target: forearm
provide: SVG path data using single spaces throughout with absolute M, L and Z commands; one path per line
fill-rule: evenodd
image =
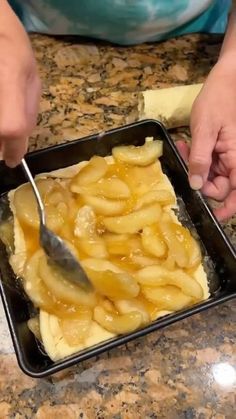
M 230 15 L 229 21 L 227 29 L 223 43 L 220 54 L 219 60 L 228 60 L 228 58 L 232 60 L 233 56 L 235 59 L 234 63 L 236 67 L 236 6 L 234 6 Z

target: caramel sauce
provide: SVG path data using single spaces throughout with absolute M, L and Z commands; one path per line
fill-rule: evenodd
M 20 224 L 21 227 L 24 234 L 26 247 L 27 253 L 27 257 L 30 258 L 39 248 L 39 230 L 28 225 L 21 221 Z
M 104 178 L 117 177 L 128 185 L 131 191 L 131 196 L 126 201 L 126 206 L 124 211 L 121 215 L 129 214 L 134 208 L 140 196 L 146 191 L 150 190 L 160 182 L 162 174 L 159 164 L 156 163 L 146 167 L 136 167 L 118 163 L 115 163 L 108 166 L 108 170 Z M 91 257 L 83 251 L 80 246 L 80 239 L 74 235 L 76 213 L 84 205 L 82 196 L 74 193 L 67 189 L 65 196 L 62 192 L 66 188 L 69 188 L 70 181 L 64 182 L 64 188 L 60 187 L 59 183 L 59 179 L 55 180 L 56 188 L 51 187 L 47 192 L 45 200 L 47 205 L 56 205 L 56 209 L 64 208 L 62 204 L 66 205 L 68 211 L 64 222 L 56 233 L 75 247 L 81 260 Z M 71 318 L 76 318 L 81 311 L 81 307 L 69 305 L 63 301 L 59 301 L 46 289 L 45 300 L 40 307 L 62 319 Z M 27 249 L 27 260 L 39 249 L 39 233 L 37 228 L 34 228 L 19 220 L 25 237 L 25 241 Z M 131 274 L 143 267 L 132 261 L 131 254 L 119 255 L 110 254 L 108 260 L 113 263 L 124 271 Z M 153 304 L 147 301 L 141 293 L 136 299 L 143 303 L 152 319 L 156 311 L 157 313 L 157 307 Z M 106 232 L 103 223 L 104 216 L 98 215 L 96 228 L 98 237 L 103 238 Z M 177 229 L 179 242 L 183 241 L 185 247 L 189 246 L 188 239 L 190 235 L 183 233 L 181 238 L 181 231 L 185 231 L 180 228 Z M 135 249 L 137 254 L 149 257 L 153 257 L 144 252 L 141 246 Z M 111 307 L 112 303 L 108 301 L 106 305 Z M 21 199 L 24 200 L 24 195 Z

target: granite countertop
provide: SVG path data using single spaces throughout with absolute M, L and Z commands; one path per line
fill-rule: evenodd
M 133 342 L 49 378 L 38 380 L 27 377 L 20 370 L 17 364 L 2 307 L 0 302 L 0 418 L 26 418 L 49 419 L 66 418 L 103 419 L 107 418 L 122 419 L 147 419 L 151 418 L 184 419 L 231 419 L 235 418 L 236 354 L 235 339 L 236 305 L 234 300 Z M 74 39 L 65 40 L 34 35 L 32 40 L 43 82 L 43 93 L 38 126 L 29 142 L 31 150 L 45 147 L 131 122 L 137 119 L 137 92 L 145 89 L 199 82 L 203 81 L 216 60 L 222 38 L 194 35 L 168 41 L 161 44 L 124 48 L 98 43 L 76 43 Z M 235 219 L 223 227 L 235 245 Z M 185 129 L 172 132 L 174 138 L 187 137 L 189 132 Z

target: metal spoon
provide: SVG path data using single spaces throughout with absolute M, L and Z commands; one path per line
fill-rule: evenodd
M 38 189 L 32 175 L 26 162 L 24 158 L 21 160 L 21 164 L 26 176 L 31 184 L 33 191 L 37 201 L 38 210 L 40 225 L 39 231 L 40 239 L 40 244 L 44 250 L 48 257 L 50 263 L 55 265 L 55 267 L 59 267 L 68 280 L 69 280 L 84 288 L 86 290 L 90 290 L 93 288 L 91 283 L 85 272 L 76 258 L 72 253 L 63 240 L 49 229 L 47 228 L 46 224 L 45 209 Z

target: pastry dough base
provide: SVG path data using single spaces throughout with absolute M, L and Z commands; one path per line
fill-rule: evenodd
M 169 129 L 189 125 L 192 106 L 195 99 L 199 93 L 203 85 L 201 84 L 194 84 L 192 85 L 180 86 L 162 89 L 144 91 L 138 95 L 138 105 L 139 119 L 155 119 L 161 122 Z

